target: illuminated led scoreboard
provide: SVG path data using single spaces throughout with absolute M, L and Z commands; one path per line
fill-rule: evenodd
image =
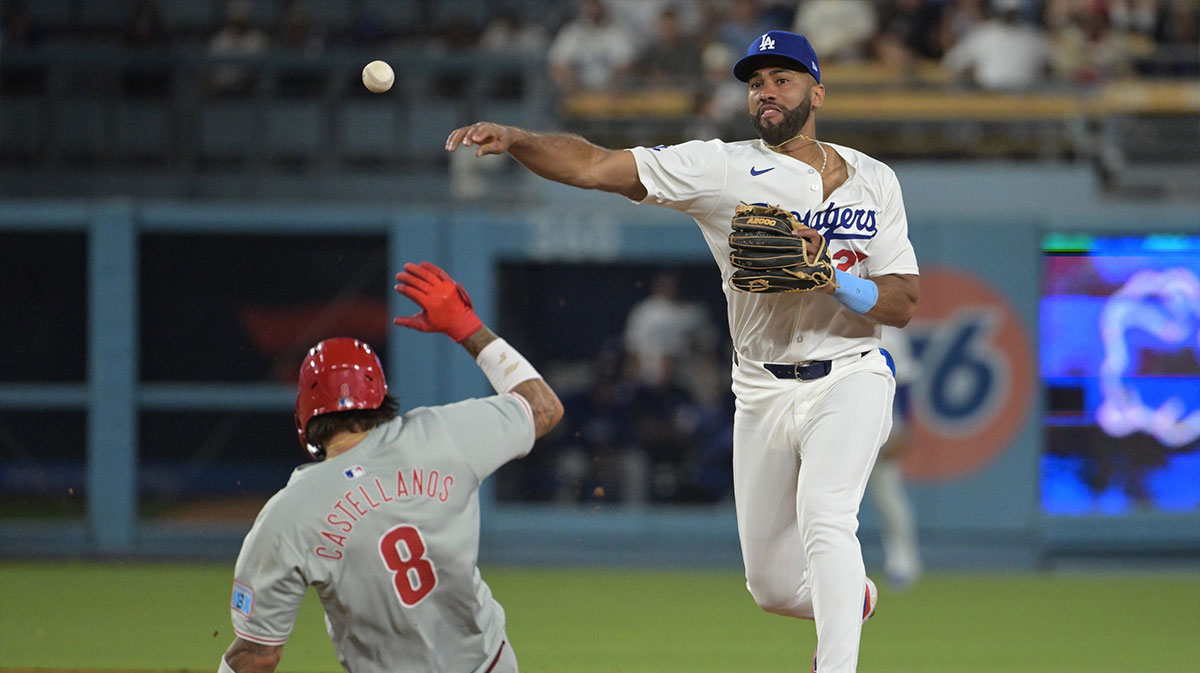
M 1046 403 L 1045 450 L 1041 464 L 1041 497 L 1044 512 L 1055 515 L 1090 514 L 1119 515 L 1141 511 L 1200 512 L 1200 236 L 1172 235 L 1107 236 L 1055 233 L 1043 238 L 1043 270 L 1039 328 L 1040 372 Z

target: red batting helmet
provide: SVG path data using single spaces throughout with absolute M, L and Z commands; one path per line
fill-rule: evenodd
M 380 360 L 369 345 L 356 339 L 343 337 L 324 340 L 310 349 L 300 368 L 295 420 L 300 442 L 313 458 L 319 460 L 324 454 L 323 448 L 310 445 L 307 440 L 306 427 L 311 418 L 323 414 L 340 411 L 379 408 L 385 400 L 387 386 Z

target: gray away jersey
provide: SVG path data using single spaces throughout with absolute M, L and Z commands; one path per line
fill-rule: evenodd
M 356 447 L 329 460 L 296 468 L 287 485 L 267 502 L 245 539 L 236 565 L 231 609 L 234 631 L 243 639 L 269 645 L 285 643 L 307 586 L 315 586 L 324 607 L 329 634 L 345 670 L 357 673 L 408 671 L 471 672 L 484 669 L 500 646 L 505 634 L 505 614 L 476 569 L 480 531 L 478 488 L 483 479 L 509 460 L 525 455 L 535 442 L 532 413 L 525 399 L 513 393 L 442 406 L 416 409 L 371 431 Z

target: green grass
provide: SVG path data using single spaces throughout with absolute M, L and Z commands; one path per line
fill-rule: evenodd
M 908 593 L 883 592 L 877 616 L 865 626 L 859 671 L 898 673 L 1192 673 L 1200 660 L 1200 574 L 948 575 L 930 575 Z M 753 604 L 738 572 L 685 572 L 484 568 L 484 575 L 509 614 L 509 634 L 524 673 L 676 673 L 791 672 L 805 670 L 815 641 L 812 624 L 761 613 Z M 223 565 L 0 563 L 0 669 L 69 668 L 212 671 L 232 637 L 227 604 L 232 568 Z M 323 629 L 319 603 L 310 592 L 284 656 L 280 671 L 308 672 L 340 670 Z

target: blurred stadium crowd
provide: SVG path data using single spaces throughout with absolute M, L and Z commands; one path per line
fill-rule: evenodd
M 207 49 L 220 55 L 253 55 L 279 50 L 311 55 L 345 46 L 382 50 L 400 48 L 445 51 L 520 52 L 546 56 L 561 91 L 645 85 L 701 85 L 706 66 L 726 63 L 766 30 L 788 28 L 810 35 L 824 65 L 861 62 L 876 64 L 901 76 L 922 62 L 940 62 L 950 73 L 983 88 L 1017 88 L 1055 81 L 1086 83 L 1128 75 L 1195 76 L 1199 7 L 1192 0 L 578 0 L 572 3 L 526 0 L 487 3 L 477 0 L 137 0 L 102 2 L 87 0 L 11 0 L 4 3 L 1 41 L 5 53 L 77 45 L 110 44 L 138 51 L 165 48 Z M 210 83 L 220 88 L 244 83 L 218 74 Z M 1015 44 L 1027 47 L 1027 53 L 1013 53 Z
M 1200 5 L 1192 0 L 578 0 L 566 3 L 545 0 L 40 0 L 6 0 L 0 37 L 0 164 L 27 167 L 158 166 L 196 168 L 233 163 L 332 168 L 333 173 L 355 165 L 421 168 L 450 161 L 440 147 L 447 130 L 479 118 L 575 131 L 609 146 L 672 142 L 699 137 L 746 138 L 744 87 L 730 76 L 730 64 L 767 29 L 789 28 L 812 36 L 831 95 L 822 134 L 886 158 L 999 156 L 1050 159 L 1087 157 L 1094 142 L 1080 130 L 1097 120 L 1128 113 L 1153 115 L 1155 127 L 1146 132 L 1115 126 L 1105 133 L 1119 154 L 1131 132 L 1150 136 L 1128 151 L 1178 158 L 1180 143 L 1153 143 L 1152 139 L 1192 127 L 1194 100 L 1178 88 L 1200 75 Z M 385 96 L 372 97 L 357 81 L 363 63 L 376 57 L 392 61 L 398 84 Z M 21 195 L 38 187 L 10 187 Z

